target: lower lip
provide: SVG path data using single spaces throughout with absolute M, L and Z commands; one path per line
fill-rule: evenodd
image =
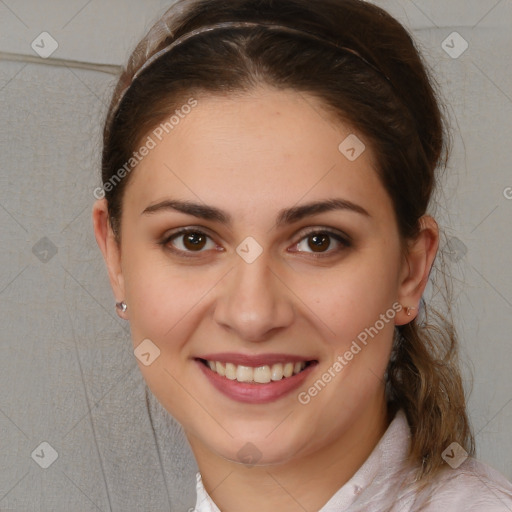
M 201 361 L 195 360 L 202 372 L 209 380 L 214 387 L 228 397 L 236 401 L 247 403 L 258 404 L 268 403 L 276 400 L 290 393 L 299 387 L 313 370 L 317 363 L 312 363 L 299 373 L 295 375 L 265 384 L 259 384 L 243 383 L 224 377 L 213 371 Z

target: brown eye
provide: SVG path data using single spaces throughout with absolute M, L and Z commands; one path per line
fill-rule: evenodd
M 334 254 L 352 246 L 350 240 L 335 232 L 323 231 L 314 231 L 305 236 L 295 245 L 295 249 L 293 252 L 297 251 L 298 252 L 322 254 Z
M 329 248 L 331 241 L 329 235 L 321 233 L 323 234 L 315 234 L 308 237 L 308 246 L 312 251 L 317 252 L 323 252 Z
M 174 234 L 162 242 L 163 245 L 170 246 L 170 248 L 179 253 L 199 253 L 204 252 L 209 249 L 215 249 L 216 245 L 210 237 L 201 231 L 190 230 L 186 230 Z
M 183 236 L 183 244 L 187 250 L 195 251 L 200 250 L 204 248 L 207 242 L 207 237 L 200 233 L 190 233 Z

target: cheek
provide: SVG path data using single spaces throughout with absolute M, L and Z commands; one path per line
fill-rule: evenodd
M 177 328 L 189 315 L 193 315 L 201 300 L 208 290 L 208 283 L 187 279 L 182 276 L 173 275 L 164 268 L 152 267 L 143 272 L 138 272 L 130 276 L 126 285 L 127 293 L 127 299 L 130 305 L 130 324 L 145 336 L 150 336 L 163 341 L 167 338 L 172 337 Z
M 352 257 L 351 261 L 323 273 L 317 273 L 314 277 L 297 274 L 291 287 L 310 310 L 307 316 L 317 318 L 316 323 L 326 334 L 332 345 L 343 344 L 357 336 L 361 331 L 372 325 L 391 308 L 396 299 L 398 275 L 393 262 L 393 256 L 386 256 L 381 253 L 368 251 L 364 255 Z
M 200 267 L 181 266 L 171 263 L 161 248 L 146 250 L 140 248 L 141 244 L 128 245 L 123 260 L 123 270 L 127 303 L 129 307 L 129 319 L 134 341 L 146 338 L 153 339 L 165 353 L 178 350 L 186 341 L 195 327 L 199 325 L 199 315 L 203 320 L 207 312 L 208 300 L 223 272 L 212 269 L 206 271 Z

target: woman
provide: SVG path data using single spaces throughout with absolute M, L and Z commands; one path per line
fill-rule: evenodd
M 318 511 L 511 510 L 512 486 L 503 476 L 473 459 L 474 448 L 456 356 L 457 343 L 452 323 L 439 314 L 437 324 L 422 298 L 439 248 L 439 227 L 426 212 L 447 154 L 442 115 L 433 84 L 407 31 L 383 10 L 360 0 L 180 0 L 161 18 L 135 50 L 115 90 L 104 130 L 103 181 L 93 213 L 95 235 L 106 261 L 119 315 L 130 322 L 135 354 L 150 390 L 183 427 L 199 467 L 196 511 L 312 510 Z

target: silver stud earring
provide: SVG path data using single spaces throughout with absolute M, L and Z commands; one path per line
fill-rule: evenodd
M 417 308 L 413 307 L 407 307 L 406 310 L 407 316 L 411 316 L 411 310 L 415 310 Z
M 126 312 L 127 308 L 127 304 L 123 301 L 121 302 L 117 302 L 116 304 L 116 308 L 122 312 Z

